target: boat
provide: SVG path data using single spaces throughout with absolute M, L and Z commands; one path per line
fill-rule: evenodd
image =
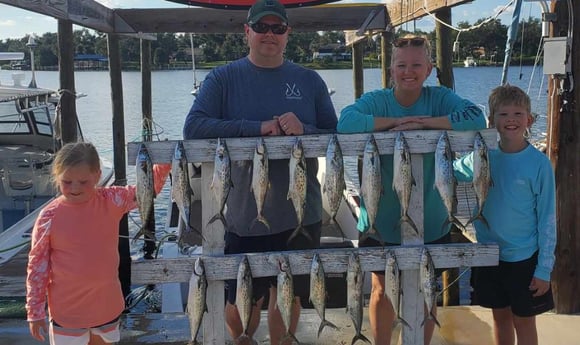
M 29 87 L 22 86 L 24 73 L 12 73 L 13 85 L 0 85 L 0 245 L 0 265 L 4 264 L 26 247 L 35 221 L 41 209 L 58 194 L 51 180 L 51 172 L 53 159 L 61 144 L 55 121 L 59 99 L 58 91 L 35 87 L 34 73 Z M 101 160 L 102 175 L 99 185 L 105 185 L 110 181 L 113 174 L 113 169 L 111 163 Z M 0 60 L 14 60 L 14 58 L 23 58 L 24 54 L 15 55 L 11 54 L 0 54 Z M 77 130 L 82 141 L 82 133 L 79 126 Z
M 468 56 L 464 61 L 464 67 L 476 67 L 477 65 L 477 63 L 472 56 Z

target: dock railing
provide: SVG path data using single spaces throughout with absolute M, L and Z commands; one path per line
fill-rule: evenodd
M 423 344 L 424 300 L 420 285 L 420 258 L 424 246 L 428 249 L 436 268 L 448 268 L 464 266 L 492 266 L 498 264 L 499 249 L 496 244 L 471 243 L 424 245 L 423 238 L 424 229 L 423 218 L 423 154 L 434 152 L 442 131 L 438 130 L 423 131 L 406 131 L 405 136 L 412 155 L 412 169 L 416 184 L 412 189 L 409 213 L 421 234 L 417 237 L 402 224 L 402 245 L 387 248 L 321 249 L 279 252 L 224 255 L 224 228 L 220 221 L 206 225 L 212 216 L 220 210 L 210 190 L 217 139 L 183 140 L 188 162 L 202 163 L 201 186 L 203 242 L 202 255 L 208 281 L 207 303 L 209 312 L 204 316 L 203 335 L 203 344 L 225 344 L 224 293 L 224 280 L 236 278 L 239 264 L 244 255 L 248 257 L 253 277 L 276 276 L 279 272 L 278 259 L 281 254 L 289 259 L 293 274 L 309 274 L 313 253 L 319 253 L 326 273 L 342 273 L 347 270 L 348 258 L 353 250 L 358 251 L 363 271 L 380 271 L 386 268 L 385 250 L 394 251 L 401 274 L 401 288 L 403 292 L 401 304 L 401 315 L 412 327 L 402 327 L 402 345 Z M 132 284 L 155 284 L 181 282 L 188 282 L 193 272 L 193 266 L 196 256 L 174 259 L 157 259 L 132 263 Z M 257 138 L 247 137 L 243 138 L 225 138 L 232 161 L 252 160 Z M 359 134 L 337 134 L 344 156 L 362 156 L 369 133 Z M 270 159 L 288 159 L 296 137 L 264 137 Z M 301 136 L 305 157 L 324 157 L 332 134 Z M 154 163 L 171 163 L 176 141 L 145 142 Z M 452 149 L 457 152 L 466 152 L 472 150 L 476 131 L 448 131 Z M 393 153 L 396 132 L 375 132 L 374 136 L 381 155 Z M 492 129 L 480 131 L 490 150 L 497 147 L 497 132 Z M 141 143 L 131 141 L 128 145 L 128 160 L 133 165 Z M 442 224 L 428 224 L 438 227 Z

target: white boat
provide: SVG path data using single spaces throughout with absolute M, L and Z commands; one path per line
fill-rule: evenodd
M 35 87 L 26 87 L 21 85 L 24 73 L 13 73 L 13 85 L 0 85 L 0 265 L 8 261 L 28 244 L 31 230 L 42 207 L 53 199 L 57 192 L 51 180 L 51 172 L 54 155 L 61 145 L 55 125 L 55 110 L 59 100 L 58 93 L 52 90 Z M 113 174 L 113 169 L 110 163 L 101 161 L 103 171 L 100 185 L 107 185 Z M 0 59 L 9 60 L 21 59 L 25 54 L 16 56 L 0 53 Z M 35 86 L 34 75 L 30 85 Z M 82 140 L 82 131 L 78 130 Z
M 472 56 L 468 56 L 464 61 L 464 67 L 476 67 L 477 65 L 477 63 Z

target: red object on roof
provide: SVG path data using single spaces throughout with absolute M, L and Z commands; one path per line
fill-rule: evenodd
M 197 6 L 217 8 L 228 9 L 248 9 L 254 4 L 256 0 L 167 0 L 169 1 L 193 6 Z M 334 2 L 338 1 L 340 0 L 279 0 L 286 8 L 290 8 L 311 6 Z

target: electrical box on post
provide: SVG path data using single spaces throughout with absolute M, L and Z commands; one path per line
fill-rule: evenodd
M 570 48 L 571 42 L 569 38 L 565 37 L 551 37 L 549 38 L 545 38 L 544 43 L 544 59 L 543 72 L 544 74 L 559 75 L 564 75 L 571 72 Z

